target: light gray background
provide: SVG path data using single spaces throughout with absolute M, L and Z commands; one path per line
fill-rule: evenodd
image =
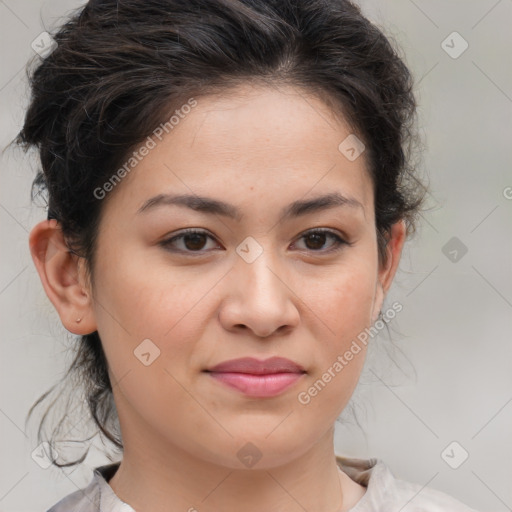
M 430 210 L 424 214 L 419 234 L 406 245 L 399 271 L 387 302 L 400 301 L 404 307 L 392 324 L 392 338 L 408 358 L 394 356 L 404 373 L 396 369 L 385 354 L 388 336 L 378 336 L 353 402 L 360 410 L 361 430 L 352 422 L 337 422 L 336 453 L 352 456 L 382 458 L 398 477 L 445 491 L 481 511 L 512 511 L 512 370 L 512 191 L 511 150 L 512 90 L 512 1 L 360 0 L 363 11 L 401 44 L 417 82 L 421 129 L 428 145 L 422 166 L 431 181 Z M 60 377 L 70 360 L 65 360 L 66 335 L 42 288 L 28 251 L 28 233 L 33 225 L 44 218 L 44 211 L 30 205 L 29 192 L 37 162 L 10 150 L 0 161 L 0 312 L 1 316 L 0 487 L 0 512 L 44 511 L 65 495 L 89 483 L 92 467 L 108 461 L 94 448 L 82 466 L 75 470 L 42 469 L 30 458 L 36 444 L 34 422 L 25 432 L 24 421 L 29 406 Z M 0 149 L 4 148 L 20 129 L 28 96 L 24 72 L 25 63 L 33 54 L 30 43 L 44 30 L 51 30 L 68 10 L 83 3 L 69 0 L 0 0 Z M 454 440 L 469 453 L 469 458 L 457 469 L 451 469 L 440 454 Z M 440 45 L 455 30 L 469 43 L 469 48 L 455 60 Z M 469 251 L 457 262 L 450 261 L 441 250 L 455 236 Z M 449 454 L 459 458 L 460 447 Z

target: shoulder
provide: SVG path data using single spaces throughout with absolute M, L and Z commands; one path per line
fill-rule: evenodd
M 47 512 L 100 512 L 100 495 L 98 486 L 94 477 L 90 484 L 84 489 L 80 489 L 70 494 L 63 498 L 57 503 L 50 508 Z
M 381 459 L 359 459 L 336 456 L 338 463 L 343 471 L 356 482 L 367 488 L 365 495 L 349 512 L 374 512 L 386 509 L 404 512 L 478 512 L 452 497 L 440 491 L 411 482 L 399 479 L 395 477 L 388 466 Z
M 47 510 L 47 512 L 101 512 L 104 498 L 103 485 L 105 478 L 112 474 L 117 468 L 119 464 L 115 463 L 94 468 L 92 478 L 89 484 L 85 488 L 77 490 L 61 499 L 60 501 Z

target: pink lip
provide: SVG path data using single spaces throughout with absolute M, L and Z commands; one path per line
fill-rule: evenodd
M 212 372 L 211 375 L 215 379 L 252 397 L 269 397 L 277 395 L 293 384 L 305 374 L 302 373 L 278 373 L 274 374 L 258 375 L 243 373 L 236 373 L 222 372 L 220 373 Z
M 225 361 L 207 370 L 213 372 L 231 372 L 242 373 L 261 374 L 284 373 L 300 373 L 305 371 L 302 366 L 288 359 L 280 357 L 274 357 L 261 361 L 255 358 L 249 357 L 242 358 Z
M 279 357 L 275 357 L 262 361 L 247 357 L 223 362 L 207 370 L 213 378 L 252 397 L 267 397 L 274 396 L 282 392 L 293 384 L 298 380 L 306 373 L 302 366 L 288 359 Z

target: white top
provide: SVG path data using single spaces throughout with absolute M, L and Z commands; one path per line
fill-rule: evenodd
M 382 460 L 374 458 L 368 459 L 361 459 L 336 456 L 337 461 L 342 470 L 353 480 L 367 489 L 364 495 L 358 503 L 349 512 L 389 512 L 396 510 L 402 512 L 478 512 L 442 492 L 396 478 Z M 76 491 L 61 500 L 46 512 L 136 512 L 133 508 L 118 497 L 108 483 L 119 467 L 120 462 L 97 467 L 93 471 L 93 477 L 89 485 L 84 489 Z

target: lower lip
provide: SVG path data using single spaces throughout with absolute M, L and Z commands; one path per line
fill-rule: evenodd
M 301 373 L 281 373 L 258 375 L 254 374 L 225 372 L 209 372 L 212 377 L 221 382 L 244 393 L 245 395 L 253 397 L 268 397 L 275 396 L 282 392 L 300 379 L 305 374 Z

